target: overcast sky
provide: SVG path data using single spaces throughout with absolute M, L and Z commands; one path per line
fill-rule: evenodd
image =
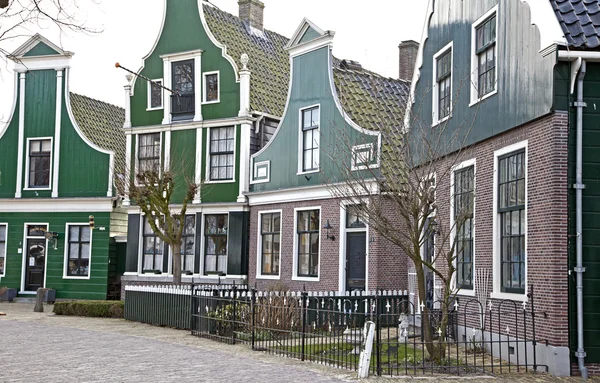
M 409 39 L 420 41 L 428 0 L 262 0 L 265 4 L 264 27 L 290 38 L 295 31 L 304 16 L 323 29 L 335 31 L 334 54 L 341 58 L 357 60 L 366 68 L 390 77 L 398 77 L 398 43 Z M 61 35 L 51 28 L 31 28 L 29 34 L 38 32 L 64 48 L 75 53 L 71 63 L 70 90 L 74 92 L 122 106 L 124 102 L 123 88 L 125 72 L 114 67 L 115 61 L 135 71 L 141 67 L 142 59 L 152 47 L 158 35 L 163 13 L 163 0 L 79 0 L 81 16 L 87 20 L 86 25 L 101 30 L 100 34 L 86 35 L 71 33 Z M 13 95 L 13 81 L 12 62 L 1 62 L 0 73 L 0 121 L 8 119 Z M 237 0 L 211 0 L 218 8 L 238 16 Z M 15 40 L 0 42 L 0 47 L 11 53 L 28 39 L 24 37 Z

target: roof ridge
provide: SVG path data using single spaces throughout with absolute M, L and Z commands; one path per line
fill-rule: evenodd
M 381 78 L 394 81 L 401 82 L 409 84 L 411 83 L 411 81 L 403 79 L 396 78 L 383 75 L 372 70 L 364 68 L 364 66 L 362 70 L 358 70 L 347 68 L 342 68 L 342 67 L 338 65 L 333 68 L 341 71 L 345 71 L 357 74 L 359 75 L 366 72 L 375 76 Z M 347 59 L 338 59 L 340 63 Z

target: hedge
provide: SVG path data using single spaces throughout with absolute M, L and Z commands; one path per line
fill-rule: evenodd
M 124 301 L 73 301 L 69 302 L 55 302 L 53 312 L 57 315 L 69 315 L 73 316 L 96 317 L 123 318 L 124 314 Z

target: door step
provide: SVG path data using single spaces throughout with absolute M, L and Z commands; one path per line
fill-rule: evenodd
M 33 297 L 15 297 L 13 300 L 14 303 L 35 303 L 36 299 L 35 296 Z

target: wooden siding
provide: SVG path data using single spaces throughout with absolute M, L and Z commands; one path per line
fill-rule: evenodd
M 19 120 L 18 116 L 20 102 L 17 97 L 14 113 L 9 123 L 7 128 L 0 137 L 0 161 L 0 198 L 13 198 L 15 197 L 17 170 L 16 166 L 18 155 L 18 143 Z M 19 81 L 15 81 L 15 85 L 17 88 L 17 95 L 20 87 Z
M 540 90 L 551 89 L 553 78 L 552 68 L 556 62 L 555 53 L 545 56 L 540 53 L 540 38 L 538 28 L 531 23 L 529 6 L 520 0 L 511 0 L 501 1 L 498 5 L 498 0 L 467 0 L 459 2 L 450 0 L 437 0 L 428 28 L 428 37 L 423 43 L 423 62 L 420 71 L 420 76 L 415 88 L 415 103 L 413 107 L 413 125 L 432 126 L 432 118 L 433 56 L 449 43 L 453 41 L 452 90 L 454 110 L 445 130 L 449 135 L 459 131 L 459 138 L 454 140 L 458 144 L 463 142 L 462 138 L 466 136 L 465 145 L 479 142 L 549 113 L 552 105 L 552 93 Z M 497 5 L 497 89 L 498 93 L 470 106 L 471 80 L 471 42 L 472 24 Z M 458 147 L 451 147 L 449 151 Z

